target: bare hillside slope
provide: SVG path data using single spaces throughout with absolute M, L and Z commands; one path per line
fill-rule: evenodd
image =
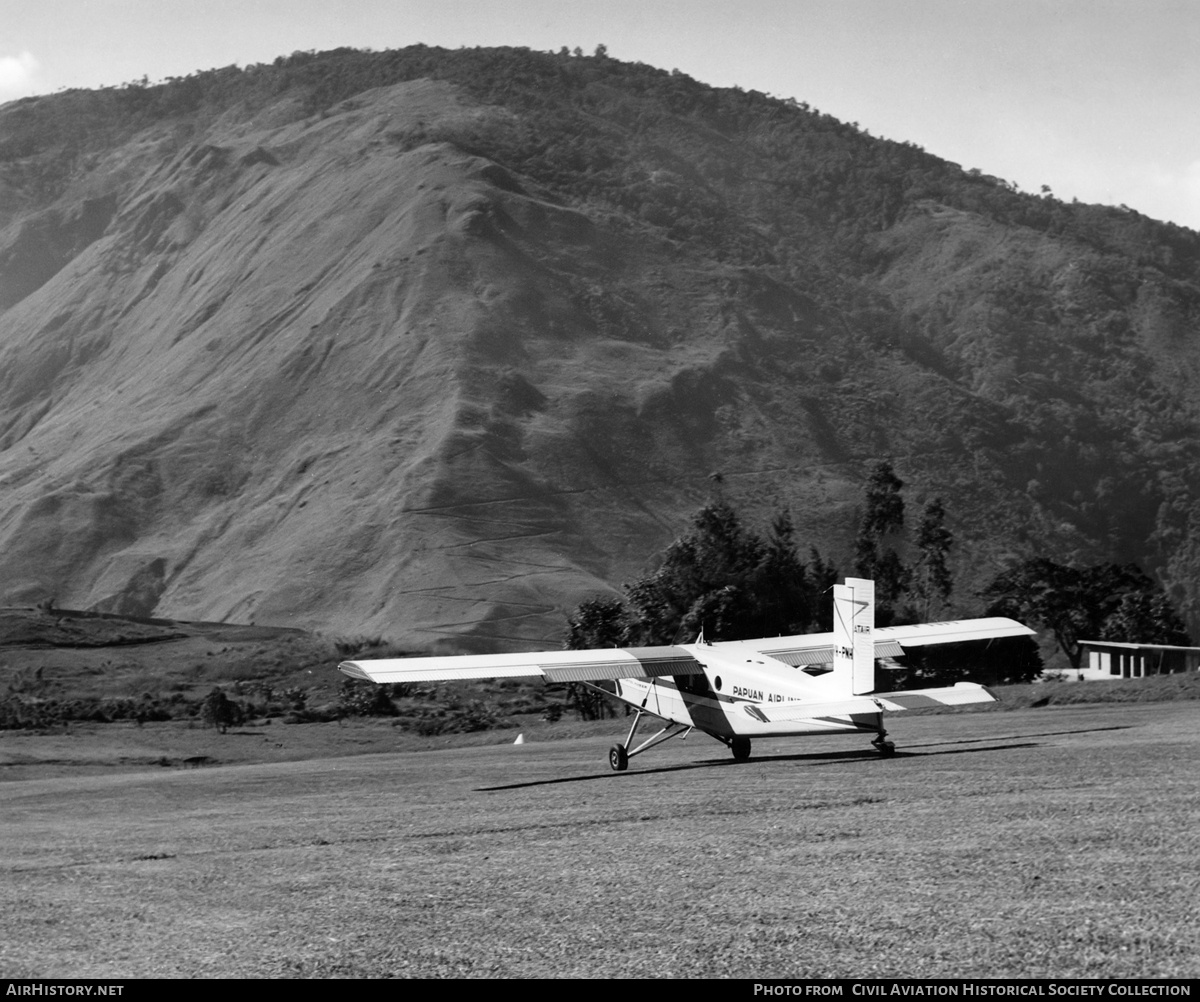
M 556 641 L 562 609 L 644 561 L 704 489 L 709 468 L 695 440 L 712 438 L 713 406 L 737 396 L 712 370 L 728 348 L 713 280 L 736 285 L 739 276 L 658 262 L 662 295 L 654 305 L 623 301 L 621 283 L 648 263 L 638 241 L 609 233 L 491 164 L 442 142 L 406 143 L 417 122 L 502 113 L 469 106 L 448 85 L 418 82 L 368 92 L 324 118 L 272 127 L 270 110 L 253 122 L 225 121 L 187 142 L 146 133 L 115 150 L 87 180 L 116 211 L 101 236 L 4 315 L 3 372 L 6 504 L 0 524 L 0 573 L 8 601 L 33 601 L 53 592 L 60 603 L 112 611 L 380 631 L 430 642 L 445 634 Z
M 399 53 L 298 55 L 269 67 L 214 71 L 159 87 L 57 95 L 0 107 L 0 600 L 147 615 L 381 633 L 413 646 L 556 646 L 566 609 L 641 572 L 723 474 L 727 489 L 753 516 L 790 506 L 800 535 L 846 565 L 864 472 L 887 457 L 910 484 L 910 502 L 944 496 L 956 538 L 957 610 L 972 613 L 976 590 L 1013 558 L 1035 553 L 1085 561 L 1136 560 L 1157 574 L 1196 621 L 1200 466 L 1196 450 L 1197 235 L 1114 211 L 1035 198 L 904 145 L 876 140 L 796 103 L 712 88 L 646 67 L 509 50 L 443 53 L 418 47 Z

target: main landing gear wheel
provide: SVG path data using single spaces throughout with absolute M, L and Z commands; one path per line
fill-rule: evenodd
M 735 761 L 741 762 L 749 759 L 751 752 L 751 739 L 744 737 L 733 737 L 730 742 L 730 746 Z
M 612 770 L 620 772 L 626 770 L 628 766 L 628 756 L 626 747 L 621 744 L 616 744 L 610 748 L 609 755 L 609 763 Z
M 890 757 L 894 755 L 896 750 L 894 742 L 882 736 L 871 742 L 881 757 Z
M 625 743 L 612 746 L 609 751 L 609 762 L 611 769 L 618 772 L 627 770 L 630 758 L 677 735 L 690 733 L 693 727 L 673 721 L 666 721 L 665 726 L 654 735 L 634 746 L 634 737 L 643 714 L 643 710 L 638 708 Z M 582 683 L 593 688 L 590 683 Z

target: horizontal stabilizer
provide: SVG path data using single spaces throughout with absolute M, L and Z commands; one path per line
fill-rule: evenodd
M 874 697 L 861 697 L 825 702 L 798 701 L 790 703 L 752 704 L 757 716 L 765 722 L 777 723 L 828 718 L 844 718 L 860 714 L 878 714 L 881 708 Z
M 938 688 L 880 693 L 873 697 L 887 709 L 895 711 L 934 706 L 961 705 L 995 702 L 996 698 L 987 688 L 976 683 L 960 682 L 953 686 Z
M 339 668 L 345 675 L 380 683 L 430 682 L 492 678 L 542 678 L 549 682 L 566 682 L 702 674 L 703 668 L 690 653 L 678 646 L 652 647 L 411 658 L 350 661 L 340 663 Z
M 828 702 L 801 702 L 770 704 L 754 704 L 754 708 L 763 721 L 782 722 L 848 716 L 867 713 L 877 713 L 881 710 L 898 711 L 935 706 L 951 706 L 994 702 L 997 698 L 985 687 L 975 683 L 961 682 L 949 687 L 883 693 Z

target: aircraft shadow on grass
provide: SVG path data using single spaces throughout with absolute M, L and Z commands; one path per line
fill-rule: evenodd
M 1112 725 L 1100 727 L 1053 731 L 1019 735 L 942 741 L 910 746 L 914 750 L 896 751 L 892 759 L 917 759 L 943 755 L 957 755 L 996 751 L 1006 751 L 1036 747 L 1042 742 L 1028 739 L 1128 729 L 1133 725 Z M 765 754 L 755 756 L 752 762 L 762 763 L 805 762 L 832 764 L 858 763 L 876 758 L 871 753 L 860 750 L 815 753 Z M 580 776 L 561 777 L 476 788 L 476 792 L 495 792 L 617 778 L 617 774 L 606 772 Z M 745 767 L 747 763 L 721 758 L 643 769 L 625 774 L 630 778 L 636 775 L 657 775 L 704 769 Z M 961 747 L 969 744 L 977 744 L 983 747 Z

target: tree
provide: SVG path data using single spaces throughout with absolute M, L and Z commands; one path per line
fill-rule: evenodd
M 934 498 L 925 505 L 916 534 L 918 556 L 912 579 L 912 584 L 917 606 L 917 614 L 921 620 L 928 621 L 941 613 L 953 588 L 953 580 L 948 564 L 949 552 L 954 542 L 951 532 L 945 525 L 945 510 L 940 498 Z
M 1117 607 L 1106 619 L 1099 639 L 1130 643 L 1161 644 L 1181 646 L 1189 646 L 1191 641 L 1184 624 L 1164 591 L 1155 585 L 1151 590 L 1130 591 L 1122 594 Z
M 901 545 L 904 526 L 904 502 L 900 492 L 904 486 L 888 461 L 881 461 L 874 469 L 868 480 L 865 495 L 865 505 L 855 544 L 855 571 L 859 576 L 875 580 L 876 620 L 879 625 L 889 625 L 895 618 L 900 599 L 907 589 L 911 575 L 898 554 L 896 546 Z
M 735 509 L 725 501 L 716 501 L 702 507 L 693 518 L 693 530 L 670 544 L 657 571 L 625 587 L 631 608 L 630 638 L 641 644 L 670 644 L 684 631 L 693 636 L 703 631 L 709 639 L 742 639 L 743 620 L 749 617 L 753 598 L 745 587 L 765 548 L 761 538 L 745 530 Z
M 1187 644 L 1187 634 L 1163 590 L 1135 565 L 1102 564 L 1082 569 L 1059 564 L 1042 557 L 1026 561 L 997 576 L 982 594 L 993 601 L 987 614 L 1011 616 L 1027 624 L 1051 631 L 1074 672 L 1080 669 L 1082 655 L 1081 640 L 1104 639 L 1146 643 Z
M 733 640 L 802 632 L 813 623 L 816 601 L 804 564 L 797 555 L 791 518 L 785 511 L 777 515 L 766 538 L 744 526 L 736 510 L 725 501 L 708 504 L 695 515 L 691 532 L 672 543 L 657 572 L 626 587 L 633 613 L 631 637 L 641 643 L 671 643 L 681 634 L 690 638 L 702 633 L 710 640 Z
M 976 642 L 918 647 L 906 651 L 904 671 L 892 679 L 891 687 L 897 689 L 952 685 L 964 680 L 989 685 L 1031 682 L 1042 673 L 1044 666 L 1036 641 L 1027 636 L 994 639 L 986 643 Z M 879 671 L 877 678 L 887 674 Z
M 759 590 L 757 597 L 758 609 L 757 617 L 765 631 L 758 636 L 770 635 L 771 626 L 777 626 L 776 632 L 796 633 L 816 620 L 815 599 L 808 569 L 798 556 L 795 540 L 795 528 L 789 511 L 781 510 L 773 518 L 765 544 L 765 549 L 749 585 Z M 813 550 L 814 560 L 819 563 L 819 555 Z
M 824 560 L 815 548 L 810 548 L 810 561 L 808 565 L 808 586 L 810 598 L 810 623 L 815 624 L 828 624 L 832 622 L 833 610 L 833 586 L 838 583 L 841 576 L 836 566 L 830 561 Z
M 241 706 L 227 697 L 221 688 L 215 687 L 205 698 L 201 706 L 201 719 L 208 726 L 219 728 L 219 733 L 224 734 L 229 726 L 235 726 L 241 723 L 244 715 Z
M 575 650 L 614 648 L 626 645 L 629 628 L 628 618 L 624 602 L 614 597 L 596 597 L 583 601 L 568 619 L 568 631 L 564 644 L 564 649 Z M 584 720 L 596 720 L 615 715 L 611 704 L 597 691 L 579 683 L 569 683 L 567 689 L 567 702 L 575 711 L 578 718 Z
M 585 600 L 568 619 L 568 632 L 564 645 L 564 649 L 579 650 L 618 647 L 626 643 L 628 627 L 625 605 L 619 598 L 595 597 Z
M 570 618 L 566 644 L 569 649 L 635 644 L 640 645 L 670 644 L 683 635 L 690 639 L 701 633 L 710 640 L 732 640 L 803 632 L 812 627 L 821 613 L 822 594 L 837 571 L 812 550 L 814 575 L 797 555 L 792 519 L 786 511 L 778 512 L 765 536 L 745 527 L 736 510 L 726 501 L 713 501 L 694 514 L 691 529 L 667 547 L 658 570 L 624 586 L 626 599 L 596 598 L 582 603 Z
M 617 713 L 611 701 L 595 688 L 581 683 L 568 683 L 566 690 L 566 702 L 575 712 L 577 719 L 585 721 L 592 721 L 615 717 Z M 612 683 L 601 683 L 609 685 Z

